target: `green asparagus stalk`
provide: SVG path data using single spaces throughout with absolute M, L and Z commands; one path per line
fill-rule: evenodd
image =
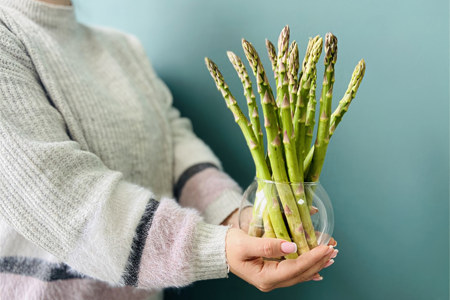
M 278 79 L 277 84 L 277 98 L 276 102 L 278 107 L 280 107 L 285 95 L 288 95 L 288 86 L 289 84 L 287 70 L 288 50 L 290 33 L 289 26 L 285 26 L 281 32 L 279 36 L 278 43 L 277 71 L 277 75 Z
M 307 63 L 312 50 L 314 45 L 320 37 L 318 34 L 317 36 L 313 38 L 309 38 L 308 45 L 307 43 L 307 48 L 305 52 L 305 54 L 300 71 L 300 73 L 298 77 L 299 85 L 302 76 L 306 68 Z
M 299 53 L 297 41 L 293 41 L 289 49 L 288 68 L 288 73 L 287 71 L 289 83 L 289 98 L 290 102 L 291 120 L 293 117 L 293 112 L 295 111 L 295 107 L 297 100 L 298 82 L 299 60 Z
M 229 50 L 227 53 L 229 59 L 236 71 L 242 83 L 244 90 L 244 94 L 246 98 L 247 102 L 248 110 L 249 117 L 251 121 L 252 127 L 261 149 L 264 149 L 263 140 L 263 133 L 261 129 L 260 122 L 257 105 L 255 99 L 256 98 L 253 92 L 252 85 L 250 78 L 246 69 L 242 61 L 236 54 Z
M 308 247 L 312 249 L 317 246 L 317 240 L 315 234 L 315 232 L 310 215 L 310 210 L 307 204 L 303 183 L 303 165 L 298 163 L 294 138 L 290 110 L 290 104 L 285 95 L 281 108 L 282 116 L 281 114 L 283 125 L 283 142 L 285 149 L 286 159 L 289 175 L 289 179 L 292 184 L 293 191 L 300 217 Z
M 271 180 L 271 176 L 266 165 L 263 151 L 256 141 L 256 137 L 253 131 L 250 127 L 247 119 L 241 110 L 236 101 L 218 68 L 216 64 L 209 59 L 205 58 L 206 65 L 218 88 L 226 102 L 227 106 L 231 111 L 235 117 L 235 121 L 239 126 L 245 138 L 255 164 L 258 174 L 262 179 Z M 262 183 L 264 192 L 268 201 L 267 208 L 271 217 L 273 227 L 277 237 L 287 241 L 291 241 L 290 237 L 288 233 L 276 198 L 274 192 L 269 185 Z M 290 255 L 289 258 L 296 258 L 295 252 L 294 255 Z
M 286 172 L 284 159 L 282 154 L 281 141 L 279 133 L 279 127 L 277 114 L 275 109 L 276 104 L 272 94 L 270 88 L 265 72 L 259 57 L 253 46 L 248 42 L 244 40 L 242 42 L 244 51 L 257 79 L 258 91 L 261 97 L 263 112 L 265 118 L 264 125 L 267 135 L 268 149 L 268 153 L 274 179 L 278 184 L 276 185 L 291 234 L 294 241 L 297 245 L 299 254 L 309 251 L 309 249 L 304 232 L 303 224 L 302 224 L 295 200 L 290 187 L 285 184 L 289 180 Z M 275 228 L 274 220 L 270 214 L 271 221 Z
M 311 83 L 311 87 L 309 93 L 309 98 L 307 108 L 305 127 L 306 127 L 306 134 L 304 148 L 305 150 L 310 148 L 312 142 L 314 130 L 315 122 L 315 110 L 317 102 L 316 99 L 316 85 L 317 74 L 316 76 L 317 71 L 315 68 L 314 71 Z
M 277 56 L 275 47 L 271 41 L 267 39 L 264 41 L 266 42 L 266 46 L 269 58 L 271 62 L 272 69 L 274 73 L 275 83 L 276 81 L 276 86 L 278 86 L 277 64 Z
M 362 59 L 357 65 L 354 70 L 346 92 L 343 97 L 340 101 L 338 106 L 331 116 L 329 135 L 330 139 L 334 133 L 336 128 L 340 122 L 343 116 L 348 109 L 351 102 L 355 97 L 360 84 L 364 76 L 365 70 L 365 61 Z M 307 174 L 310 166 L 315 149 L 314 144 L 309 151 L 304 161 L 304 174 Z
M 343 116 L 347 111 L 351 102 L 354 98 L 361 82 L 364 76 L 365 70 L 365 62 L 362 58 L 355 68 L 353 72 L 352 77 L 349 84 L 344 96 L 340 101 L 338 106 L 331 116 L 330 127 L 329 132 L 330 138 L 334 133 L 335 129 L 342 119 Z
M 319 58 L 322 51 L 322 38 L 319 37 L 318 39 L 314 39 L 315 42 L 312 47 L 309 54 L 307 63 L 302 75 L 299 86 L 297 96 L 298 98 L 293 120 L 295 133 L 295 137 L 299 163 L 303 163 L 305 154 L 305 145 L 306 127 L 305 127 L 307 107 L 307 103 L 309 99 L 309 91 L 311 87 L 311 83 L 313 79 L 314 71 Z
M 337 57 L 337 39 L 332 33 L 327 33 L 325 40 L 325 56 L 324 60 L 325 68 L 322 90 L 320 101 L 320 114 L 318 127 L 318 131 L 315 144 L 315 148 L 311 164 L 307 178 L 308 181 L 317 182 L 319 179 L 330 137 L 329 133 L 330 125 L 331 107 L 334 78 L 334 67 Z
M 221 93 L 226 102 L 227 106 L 233 114 L 236 122 L 239 126 L 244 136 L 253 158 L 257 169 L 260 174 L 260 176 L 264 176 L 264 178 L 270 178 L 270 174 L 264 159 L 264 154 L 263 150 L 259 145 L 257 138 L 254 132 L 251 128 L 247 119 L 239 107 L 235 98 L 230 91 L 228 86 L 223 77 L 216 64 L 208 58 L 205 58 L 205 62 L 210 73 L 215 82 L 218 89 Z
M 304 177 L 304 178 L 308 178 L 307 177 L 312 160 L 315 148 L 314 145 L 310 148 L 310 149 L 305 158 L 303 163 Z M 308 204 L 311 205 L 311 204 L 308 200 Z
M 288 170 L 289 180 L 292 182 L 299 182 L 299 176 L 300 172 L 297 157 L 295 144 L 295 140 L 293 134 L 292 122 L 290 110 L 290 104 L 286 94 L 284 95 L 284 99 L 281 105 L 281 115 L 283 135 L 283 144 L 285 149 L 286 161 Z
M 308 245 L 311 249 L 317 246 L 317 241 L 314 228 L 311 220 L 309 207 L 307 205 L 306 197 L 304 191 L 303 180 L 303 163 L 299 164 L 292 121 L 291 106 L 292 102 L 288 100 L 285 93 L 281 108 L 281 115 L 283 135 L 283 141 L 289 177 L 290 180 L 302 223 Z M 289 80 L 289 95 L 296 94 L 292 89 L 297 89 L 297 75 L 299 66 L 298 53 L 298 44 L 294 41 L 291 45 L 289 52 L 288 68 L 287 72 Z
M 273 227 L 271 222 L 269 213 L 267 209 L 266 208 L 263 212 L 263 219 L 264 233 L 264 237 L 269 238 L 276 238 L 275 231 L 274 233 Z

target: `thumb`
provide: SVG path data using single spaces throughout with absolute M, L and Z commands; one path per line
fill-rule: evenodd
M 269 238 L 257 238 L 255 237 L 253 242 L 254 247 L 248 249 L 248 253 L 250 256 L 261 257 L 274 258 L 297 252 L 297 245 L 294 243 L 286 241 L 281 239 Z

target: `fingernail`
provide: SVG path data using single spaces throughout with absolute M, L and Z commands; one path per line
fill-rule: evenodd
M 319 211 L 317 207 L 313 206 L 311 206 L 310 209 L 310 214 L 313 215 Z
M 327 251 L 325 255 L 328 255 L 332 253 L 334 249 L 333 246 L 328 246 L 328 247 Z
M 316 277 L 311 280 L 315 281 L 319 281 L 323 280 L 323 277 L 321 276 L 317 277 Z
M 333 253 L 330 258 L 332 258 L 332 259 L 336 257 L 339 251 L 340 250 L 336 249 L 333 251 Z
M 297 245 L 295 243 L 289 242 L 284 242 L 281 244 L 281 248 L 282 252 L 287 253 L 285 254 L 293 253 L 297 251 Z
M 334 247 L 338 246 L 337 245 L 337 241 L 332 238 L 331 237 L 329 244 L 330 245 Z
M 334 260 L 332 259 L 328 261 L 324 267 L 325 268 L 329 267 L 330 266 L 334 263 Z

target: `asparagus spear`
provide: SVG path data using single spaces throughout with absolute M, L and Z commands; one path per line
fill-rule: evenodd
M 205 58 L 206 65 L 211 75 L 215 82 L 218 89 L 222 94 L 226 102 L 227 106 L 233 114 L 246 140 L 256 167 L 258 175 L 263 179 L 267 180 L 271 180 L 271 177 L 266 162 L 265 164 L 264 154 L 261 148 L 257 142 L 256 137 L 253 131 L 250 127 L 247 119 L 239 107 L 234 97 L 231 93 L 228 86 L 225 81 L 216 64 L 208 58 Z M 278 206 L 278 202 L 273 193 L 269 185 L 263 183 L 263 190 L 269 203 L 267 205 L 275 232 L 277 237 L 289 241 L 291 241 Z M 296 254 L 289 257 L 295 258 Z
M 278 79 L 283 78 L 283 80 L 279 80 L 277 88 L 277 98 L 283 97 L 281 102 L 277 100 L 277 102 L 280 102 L 281 119 L 280 125 L 283 137 L 283 142 L 286 159 L 286 163 L 290 180 L 293 181 L 298 178 L 299 170 L 298 165 L 298 161 L 295 146 L 295 140 L 293 134 L 293 129 L 290 103 L 289 98 L 289 84 L 288 77 L 291 70 L 286 68 L 288 50 L 287 48 L 289 41 L 289 27 L 285 26 L 281 32 L 278 42 L 279 53 L 277 61 L 278 61 L 277 67 Z M 292 67 L 295 68 L 293 61 Z
M 312 142 L 315 123 L 315 108 L 317 103 L 315 94 L 316 92 L 317 78 L 316 74 L 318 70 L 314 69 L 313 78 L 312 76 L 311 86 L 308 97 L 309 97 L 307 108 L 306 117 L 305 128 L 306 126 L 306 134 L 304 148 L 305 150 L 310 148 Z
M 302 75 L 297 95 L 297 103 L 293 121 L 294 125 L 296 145 L 298 154 L 299 164 L 303 163 L 305 152 L 304 146 L 305 144 L 306 129 L 305 127 L 306 117 L 307 103 L 309 98 L 309 92 L 313 78 L 314 71 L 318 60 L 322 51 L 322 38 L 319 37 L 318 39 L 314 39 L 314 43 L 311 49 L 309 54 L 307 63 Z
M 243 48 L 246 56 L 254 72 L 258 86 L 258 92 L 260 95 L 265 119 L 264 124 L 267 133 L 268 153 L 274 179 L 279 184 L 276 184 L 278 193 L 280 197 L 290 231 L 294 241 L 298 247 L 299 254 L 309 251 L 303 227 L 294 197 L 290 188 L 286 183 L 289 180 L 286 172 L 284 159 L 281 150 L 281 141 L 279 133 L 279 127 L 277 114 L 275 109 L 276 104 L 270 89 L 270 86 L 260 59 L 252 44 L 245 40 L 242 40 Z M 275 226 L 273 217 L 269 210 L 270 217 L 273 225 Z
M 264 237 L 269 238 L 276 238 L 275 232 L 274 232 L 272 224 L 270 218 L 270 216 L 267 209 L 263 211 L 263 217 L 264 233 Z
M 299 176 L 300 172 L 297 157 L 295 145 L 295 140 L 293 134 L 292 122 L 290 110 L 290 104 L 286 94 L 284 95 L 284 99 L 281 105 L 281 114 L 283 137 L 283 144 L 285 149 L 286 161 L 288 170 L 289 180 L 292 182 L 299 182 Z
M 320 104 L 320 115 L 318 127 L 318 131 L 315 144 L 315 148 L 310 168 L 308 173 L 307 180 L 314 182 L 318 181 L 325 157 L 326 152 L 330 137 L 329 132 L 330 125 L 331 107 L 332 95 L 334 80 L 334 67 L 337 57 L 337 39 L 332 33 L 327 33 L 325 39 L 325 56 L 324 60 L 325 68 Z
M 290 109 L 292 114 L 291 118 L 293 118 L 293 113 L 295 110 L 295 105 L 297 101 L 298 80 L 299 60 L 299 53 L 297 41 L 293 41 L 289 49 L 288 70 L 289 90 Z
M 307 205 L 306 197 L 304 192 L 303 179 L 303 164 L 299 164 L 292 121 L 291 107 L 292 101 L 289 102 L 285 93 L 281 108 L 281 115 L 283 135 L 283 142 L 285 150 L 286 160 L 288 169 L 289 179 L 292 184 L 292 188 L 295 198 L 308 245 L 311 249 L 317 246 L 317 241 L 314 228 L 310 216 L 310 211 Z M 289 80 L 289 94 L 292 98 L 293 93 L 296 97 L 297 81 L 297 75 L 299 66 L 298 53 L 298 44 L 294 41 L 291 45 L 289 52 L 288 68 L 287 72 Z
M 278 79 L 277 84 L 277 106 L 280 107 L 285 95 L 289 94 L 288 93 L 288 83 L 289 85 L 287 71 L 288 50 L 290 33 L 289 26 L 285 26 L 279 35 L 278 44 L 277 70 L 277 75 Z
M 353 72 L 352 77 L 349 84 L 344 96 L 340 101 L 338 106 L 331 116 L 330 126 L 329 133 L 330 137 L 332 136 L 337 126 L 341 121 L 343 116 L 347 111 L 349 106 L 351 102 L 354 98 L 361 82 L 364 76 L 365 70 L 365 62 L 362 58 L 355 68 Z
M 313 46 L 317 41 L 320 37 L 318 34 L 317 36 L 313 38 L 309 38 L 306 51 L 305 50 L 305 55 L 303 60 L 301 70 L 300 68 L 300 73 L 298 77 L 298 81 L 300 81 L 303 74 L 306 68 L 307 63 L 312 49 L 313 49 Z
M 291 121 L 290 106 L 286 94 L 281 107 L 284 134 L 283 135 L 283 143 L 285 148 L 286 158 L 290 182 L 292 182 L 292 188 L 303 228 L 308 246 L 311 249 L 317 246 L 317 241 L 314 229 L 310 215 L 310 210 L 307 204 L 303 183 L 304 180 L 303 175 L 303 164 L 298 163 L 292 125 Z
M 267 39 L 264 41 L 266 42 L 266 46 L 269 58 L 271 62 L 273 73 L 274 71 L 274 76 L 276 84 L 277 87 L 278 85 L 277 66 L 277 56 L 275 47 L 271 41 Z
M 205 58 L 205 62 L 209 71 L 215 82 L 218 89 L 221 93 L 226 102 L 227 106 L 231 111 L 234 115 L 235 121 L 239 126 L 246 140 L 248 146 L 250 150 L 256 166 L 260 176 L 265 176 L 262 178 L 270 178 L 270 174 L 268 171 L 266 163 L 265 164 L 263 149 L 260 147 L 254 132 L 250 127 L 247 119 L 239 107 L 235 98 L 232 94 L 229 88 L 217 66 L 213 61 L 208 58 Z
M 360 84 L 363 78 L 365 71 L 365 63 L 363 59 L 357 64 L 354 70 L 346 92 L 342 99 L 340 101 L 338 106 L 331 116 L 329 135 L 330 139 L 334 133 L 336 128 L 340 122 L 343 116 L 348 109 L 351 102 L 355 97 Z M 304 161 L 304 173 L 307 174 L 310 166 L 315 149 L 314 144 L 309 151 Z
M 250 118 L 254 133 L 258 140 L 261 149 L 264 149 L 263 142 L 263 133 L 261 129 L 258 111 L 254 93 L 253 94 L 252 84 L 247 71 L 242 61 L 236 54 L 229 50 L 227 53 L 229 59 L 236 71 L 242 83 L 244 90 L 244 94 L 247 100 L 249 118 Z

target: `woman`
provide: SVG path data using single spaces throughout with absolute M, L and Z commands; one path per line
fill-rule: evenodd
M 161 298 L 161 288 L 183 286 L 198 280 L 226 277 L 228 270 L 264 291 L 309 280 L 320 280 L 319 270 L 331 264 L 337 253 L 332 247 L 320 246 L 297 259 L 279 263 L 263 261 L 260 256 L 278 257 L 296 251 L 295 244 L 276 239 L 253 238 L 235 227 L 241 191 L 235 182 L 223 172 L 220 163 L 209 147 L 194 135 L 189 120 L 182 118 L 172 104 L 170 92 L 153 71 L 137 38 L 109 29 L 88 27 L 76 22 L 73 8 L 68 0 L 0 0 L 0 299 L 136 299 Z

